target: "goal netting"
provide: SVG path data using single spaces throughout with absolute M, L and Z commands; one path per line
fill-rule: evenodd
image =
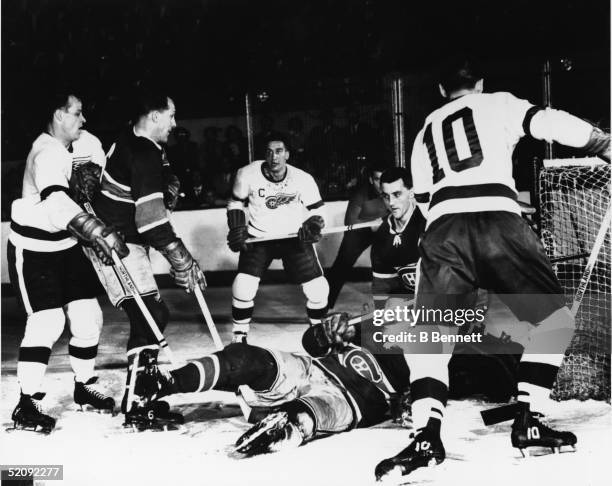
M 567 303 L 570 309 L 575 302 L 580 283 L 594 247 L 601 246 L 576 314 L 576 332 L 559 372 L 551 397 L 561 400 L 574 398 L 583 399 L 591 398 L 610 401 L 610 389 L 611 315 L 610 308 L 611 286 L 610 282 L 611 264 L 609 220 L 606 216 L 610 203 L 610 166 L 595 158 L 545 161 L 539 174 L 538 187 L 540 208 L 541 238 L 566 295 Z M 595 245 L 597 239 L 601 245 Z

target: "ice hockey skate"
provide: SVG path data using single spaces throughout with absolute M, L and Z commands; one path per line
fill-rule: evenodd
M 12 414 L 11 418 L 14 423 L 14 427 L 6 430 L 28 430 L 45 434 L 49 434 L 54 428 L 56 423 L 56 419 L 45 414 L 41 410 L 39 402 L 44 398 L 45 394 L 40 392 L 32 395 L 21 394 L 19 402 Z
M 254 426 L 239 438 L 235 445 L 235 451 L 250 456 L 268 452 L 277 452 L 283 449 L 298 447 L 304 440 L 303 434 L 298 426 L 289 419 L 289 414 L 285 411 L 280 411 L 275 413 L 270 414 Z
M 130 427 L 133 431 L 156 430 L 176 430 L 185 421 L 182 414 L 170 411 L 170 407 L 167 402 L 158 400 L 161 396 L 165 396 L 174 392 L 172 379 L 170 375 L 160 371 L 157 365 L 157 350 L 148 349 L 130 357 L 131 367 L 128 376 L 128 385 L 122 401 L 121 409 L 125 416 L 124 427 Z
M 535 412 L 529 411 L 529 404 L 525 403 L 518 413 L 512 426 L 511 439 L 513 447 L 518 448 L 523 457 L 529 457 L 529 452 L 525 455 L 525 449 L 532 447 L 541 448 L 550 448 L 553 453 L 560 453 L 563 446 L 570 446 L 572 451 L 576 449 L 575 445 L 577 441 L 576 435 L 568 431 L 557 431 L 541 422 L 542 414 Z
M 446 457 L 446 453 L 440 438 L 440 420 L 430 419 L 427 426 L 417 432 L 412 443 L 398 454 L 391 458 L 384 460 L 377 465 L 375 471 L 376 481 L 389 481 L 409 474 L 415 470 L 422 467 L 438 465 L 444 461 Z
M 114 414 L 115 403 L 114 399 L 101 393 L 92 386 L 98 381 L 98 377 L 92 377 L 86 382 L 81 382 L 75 381 L 75 385 L 73 397 L 76 404 L 80 406 L 81 411 L 84 411 L 89 408 L 99 412 L 102 412 Z

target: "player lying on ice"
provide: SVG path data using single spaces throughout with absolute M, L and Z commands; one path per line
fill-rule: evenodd
M 242 385 L 247 385 L 249 393 L 242 392 L 249 405 L 270 408 L 270 413 L 236 441 L 236 451 L 248 455 L 276 451 L 286 447 L 296 447 L 322 434 L 337 433 L 378 424 L 390 418 L 396 412 L 393 408 L 399 395 L 406 390 L 409 382 L 409 371 L 402 353 L 383 352 L 365 336 L 372 319 L 356 324 L 350 324 L 347 314 L 333 314 L 304 333 L 302 341 L 304 348 L 310 355 L 271 350 L 243 343 L 232 343 L 223 350 L 193 361 L 178 369 L 166 371 L 153 364 L 137 375 L 136 394 L 147 400 L 154 400 L 176 393 L 200 392 L 213 389 L 234 392 Z M 502 366 L 493 366 L 491 361 L 488 366 L 480 366 L 481 375 L 476 377 L 476 381 L 498 384 L 506 379 Z M 465 368 L 465 361 L 456 360 L 450 363 L 451 378 L 473 373 Z

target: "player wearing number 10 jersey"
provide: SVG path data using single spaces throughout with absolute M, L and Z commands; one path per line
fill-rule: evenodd
M 526 136 L 579 148 L 608 160 L 610 156 L 610 137 L 588 123 L 563 111 L 541 108 L 507 93 L 483 94 L 483 79 L 471 63 L 462 61 L 452 66 L 441 77 L 440 91 L 449 102 L 430 114 L 415 140 L 411 162 L 415 197 L 427 219 L 426 230 L 420 242 L 421 257 L 416 307 L 459 310 L 472 305 L 478 287 L 496 292 L 520 320 L 526 320 L 535 326 L 518 368 L 518 410 L 512 430 L 512 445 L 521 449 L 532 446 L 558 447 L 575 444 L 577 438 L 570 432 L 558 432 L 543 425 L 534 412 L 550 392 L 565 350 L 573 334 L 574 319 L 564 303 L 563 292 L 538 239 L 521 217 L 512 172 L 512 152 L 519 139 Z M 396 456 L 380 463 L 375 471 L 378 479 L 390 474 L 407 474 L 419 467 L 444 461 L 445 454 L 440 437 L 440 429 L 448 392 L 448 362 L 451 354 L 428 349 L 429 354 L 405 354 L 410 370 L 413 420 L 417 433 L 412 443 Z M 447 329 L 450 334 L 456 326 Z

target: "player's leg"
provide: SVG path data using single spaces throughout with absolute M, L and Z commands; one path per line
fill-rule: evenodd
M 474 300 L 476 284 L 474 265 L 469 237 L 462 230 L 464 226 L 461 215 L 449 215 L 438 219 L 425 233 L 420 244 L 421 257 L 418 274 L 416 310 L 431 311 L 426 318 L 422 318 L 412 330 L 418 333 L 418 342 L 405 348 L 405 356 L 410 372 L 410 391 L 412 403 L 412 415 L 414 427 L 417 431 L 413 441 L 397 455 L 378 464 L 375 474 L 379 479 L 391 474 L 405 475 L 420 467 L 427 466 L 433 461 L 438 464 L 444 460 L 445 454 L 440 435 L 448 394 L 449 379 L 448 366 L 452 353 L 452 347 L 433 342 L 434 333 L 453 334 L 458 332 L 454 322 L 441 321 L 438 311 L 457 310 L 471 304 Z M 461 248 L 461 254 L 457 254 L 457 248 Z M 423 338 L 423 331 L 428 339 Z
M 15 426 L 38 429 L 48 433 L 55 425 L 55 419 L 41 412 L 40 402 L 45 395 L 42 391 L 42 383 L 53 346 L 62 333 L 65 323 L 65 316 L 62 307 L 62 286 L 60 280 L 61 256 L 56 252 L 37 253 L 16 247 L 9 241 L 7 251 L 10 279 L 19 301 L 27 317 L 24 335 L 20 345 L 17 367 L 17 375 L 21 391 L 20 400 L 12 415 Z
M 367 249 L 372 243 L 374 233 L 368 228 L 360 230 L 351 231 L 344 234 L 335 260 L 327 272 L 326 277 L 329 283 L 330 288 L 328 302 L 330 308 L 333 308 L 346 280 L 346 276 L 353 266 L 363 251 Z
M 323 317 L 327 314 L 328 304 L 329 284 L 323 275 L 323 271 L 318 258 L 314 244 L 303 244 L 297 240 L 289 240 L 283 243 L 282 250 L 282 260 L 285 269 L 293 281 L 302 285 L 302 289 L 307 300 L 306 305 L 306 309 L 307 315 L 311 324 L 315 324 L 320 323 Z
M 64 297 L 66 302 L 64 308 L 71 333 L 69 348 L 70 363 L 75 376 L 74 401 L 82 407 L 88 405 L 95 409 L 106 410 L 112 412 L 115 404 L 113 399 L 103 394 L 94 386 L 97 380 L 94 374 L 94 369 L 100 335 L 103 323 L 103 314 L 96 297 L 102 293 L 103 289 L 90 261 L 86 258 L 82 250 L 78 245 L 68 250 L 64 263 Z
M 240 253 L 238 268 L 238 273 L 235 278 L 232 287 L 232 304 L 233 342 L 245 342 L 249 332 L 254 306 L 254 300 L 258 290 L 260 280 L 266 270 L 272 261 L 273 257 L 272 251 L 274 242 L 251 245 Z
M 496 216 L 496 221 L 482 221 L 497 234 L 499 252 L 488 256 L 490 268 L 489 276 L 490 284 L 519 320 L 530 322 L 535 326 L 520 361 L 518 371 L 518 401 L 525 404 L 513 431 L 513 443 L 516 447 L 534 445 L 541 441 L 546 445 L 573 445 L 577 439 L 570 432 L 556 432 L 539 424 L 535 415 L 541 411 L 543 403 L 548 399 L 566 349 L 572 338 L 575 326 L 574 318 L 565 304 L 563 291 L 539 240 L 523 219 L 516 215 L 503 213 Z M 527 422 L 534 422 L 534 427 L 542 428 L 541 439 L 533 441 L 527 439 Z M 505 233 L 514 235 L 511 240 L 504 239 Z

